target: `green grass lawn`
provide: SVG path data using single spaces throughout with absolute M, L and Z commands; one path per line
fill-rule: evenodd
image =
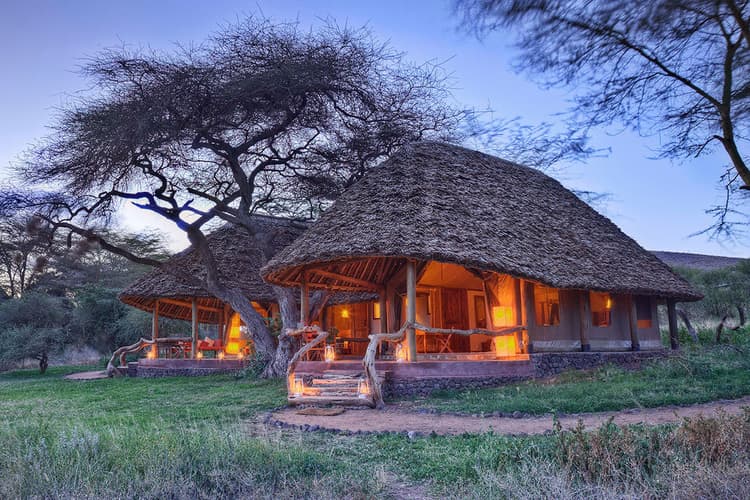
M 453 412 L 472 413 L 513 412 L 517 411 L 532 414 L 593 412 L 634 408 L 692 404 L 721 399 L 732 399 L 750 394 L 750 349 L 731 345 L 688 349 L 670 359 L 653 362 L 638 371 L 629 371 L 613 366 L 604 367 L 590 371 L 568 371 L 546 381 L 533 381 L 496 388 L 464 391 L 441 391 L 429 397 L 415 401 L 415 406 Z
M 665 495 L 692 478 L 703 477 L 702 485 L 722 485 L 733 478 L 748 479 L 746 453 L 742 447 L 714 478 L 715 463 L 707 464 L 668 447 L 677 446 L 664 436 L 680 431 L 669 427 L 653 431 L 642 427 L 622 436 L 615 430 L 612 449 L 624 456 L 643 456 L 639 446 L 670 451 L 654 463 L 634 466 L 631 460 L 612 459 L 627 469 L 610 477 L 599 471 L 592 479 L 579 475 L 580 463 L 560 454 L 562 435 L 515 438 L 490 434 L 408 439 L 405 435 L 345 436 L 269 428 L 260 423 L 262 413 L 285 403 L 284 381 L 261 381 L 224 376 L 152 379 L 63 380 L 61 375 L 84 368 L 52 368 L 45 376 L 29 370 L 0 375 L 0 498 L 96 497 L 137 498 L 214 498 L 218 497 L 345 498 L 395 497 L 409 495 L 489 497 L 546 496 L 591 496 L 598 492 L 643 495 Z M 588 374 L 564 375 L 554 384 L 524 384 L 516 387 L 431 398 L 419 404 L 474 412 L 499 409 L 544 412 L 551 407 L 563 411 L 584 411 L 620 404 L 625 406 L 690 397 L 700 400 L 744 394 L 748 387 L 748 371 L 739 352 L 729 349 L 692 354 L 678 366 L 672 361 L 634 373 L 605 369 Z M 730 438 L 748 444 L 747 436 L 738 430 L 745 424 L 732 421 Z M 610 452 L 594 445 L 586 445 L 585 454 Z M 665 387 L 678 388 L 675 394 L 663 394 Z M 630 399 L 620 403 L 625 390 L 631 394 Z M 595 463 L 605 460 L 598 455 L 588 458 Z

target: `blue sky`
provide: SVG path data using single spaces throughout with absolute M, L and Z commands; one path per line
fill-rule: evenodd
M 299 20 L 306 25 L 319 23 L 321 18 L 330 17 L 353 26 L 368 25 L 378 38 L 405 52 L 413 61 L 440 61 L 454 77 L 454 97 L 462 104 L 479 108 L 492 107 L 497 117 L 521 117 L 526 123 L 555 120 L 554 114 L 564 111 L 571 96 L 560 90 L 544 90 L 511 70 L 510 63 L 515 51 L 500 33 L 482 41 L 459 31 L 448 0 L 418 1 L 301 1 L 283 0 L 248 2 L 228 0 L 196 1 L 83 1 L 0 0 L 0 68 L 4 68 L 0 84 L 0 178 L 31 143 L 46 134 L 56 108 L 88 84 L 76 74 L 76 69 L 86 58 L 107 47 L 126 45 L 167 49 L 175 42 L 201 41 L 220 25 L 259 11 L 276 20 Z M 664 160 L 652 160 L 658 139 L 612 130 L 596 132 L 593 146 L 612 149 L 608 157 L 592 159 L 564 170 L 558 177 L 568 187 L 611 193 L 612 199 L 600 210 L 646 248 L 746 256 L 749 248 L 743 244 L 722 245 L 703 236 L 689 237 L 712 222 L 703 212 L 721 197 L 716 182 L 724 160 L 720 155 L 677 164 Z M 134 230 L 145 225 L 161 227 L 157 218 L 133 208 L 124 211 L 121 222 Z

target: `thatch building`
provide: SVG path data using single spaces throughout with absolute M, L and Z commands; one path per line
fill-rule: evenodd
M 622 351 L 661 348 L 656 309 L 658 303 L 666 300 L 672 313 L 674 302 L 696 300 L 701 296 L 670 268 L 554 179 L 537 170 L 457 146 L 434 142 L 412 144 L 373 170 L 341 196 L 314 225 L 272 259 L 261 271 L 266 280 L 277 285 L 336 291 L 366 291 L 380 294 L 376 314 L 371 315 L 373 332 L 395 332 L 406 323 L 428 327 L 409 330 L 403 348 L 411 361 L 438 359 L 493 359 L 546 351 Z M 514 332 L 508 336 L 493 336 L 492 331 Z

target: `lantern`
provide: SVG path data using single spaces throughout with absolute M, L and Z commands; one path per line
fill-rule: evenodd
M 329 363 L 334 361 L 335 359 L 335 353 L 334 346 L 330 345 L 326 345 L 324 355 L 325 361 Z
M 155 346 L 153 346 L 148 352 L 146 357 L 148 358 L 146 359 L 156 359 L 157 357 L 157 349 L 159 349 Z
M 399 343 L 397 344 L 396 345 L 394 354 L 397 362 L 403 362 L 407 360 L 407 352 L 405 348 L 404 350 L 403 344 Z
M 358 388 L 357 390 L 359 399 L 360 398 L 368 398 L 370 395 L 370 389 L 368 381 L 365 379 L 360 379 L 358 383 Z
M 198 351 L 196 355 L 196 359 L 200 359 L 199 360 L 203 359 L 203 353 L 202 351 Z
M 223 351 L 219 351 L 217 355 L 217 357 L 219 360 L 223 360 L 225 356 L 224 352 Z
M 299 397 L 303 395 L 304 389 L 304 382 L 302 378 L 292 376 L 292 380 L 290 382 L 290 391 L 293 397 Z

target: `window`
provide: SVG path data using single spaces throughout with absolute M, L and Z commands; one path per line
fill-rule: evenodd
M 637 327 L 640 329 L 647 329 L 652 327 L 652 314 L 651 301 L 649 297 L 636 297 L 635 300 L 637 323 Z
M 557 289 L 535 284 L 534 288 L 535 310 L 535 314 L 536 324 L 542 326 L 552 326 L 559 325 L 560 321 L 560 309 L 559 292 Z
M 592 319 L 592 326 L 601 327 L 607 327 L 611 325 L 611 319 L 612 299 L 609 293 L 597 292 L 590 292 L 590 300 Z

